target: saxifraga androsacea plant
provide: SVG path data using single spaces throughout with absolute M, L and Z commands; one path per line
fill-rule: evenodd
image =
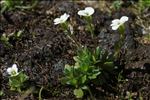
M 77 99 L 78 98 L 82 98 L 84 95 L 84 91 L 88 91 L 92 100 L 94 100 L 94 97 L 90 89 L 90 85 L 93 80 L 96 80 L 99 75 L 101 75 L 101 71 L 104 70 L 111 71 L 114 66 L 113 61 L 114 60 L 109 58 L 111 57 L 108 57 L 108 53 L 104 52 L 101 48 L 97 47 L 93 52 L 86 47 L 83 47 L 77 54 L 77 56 L 74 56 L 75 64 L 73 65 L 69 65 L 67 64 L 64 69 L 64 77 L 62 79 L 62 83 L 65 84 L 70 85 L 74 87 L 74 92 L 73 92 Z
M 119 37 L 120 35 L 119 42 L 118 40 L 115 44 L 115 51 L 114 56 L 117 58 L 120 54 L 121 47 L 124 45 L 125 37 L 125 24 L 124 24 L 127 20 L 128 22 L 128 17 L 127 16 L 123 16 L 119 19 L 115 19 L 113 20 L 111 25 L 110 25 L 112 28 L 112 30 L 118 30 L 119 32 Z
M 1 42 L 7 47 L 12 47 L 13 46 L 9 41 L 11 40 L 9 39 L 14 40 L 21 40 L 22 35 L 23 31 L 22 30 L 15 32 L 11 33 L 8 35 L 5 34 L 5 33 L 0 36 L 0 42 Z
M 0 0 L 1 7 L 1 11 L 0 9 L 1 13 L 2 13 L 6 11 L 13 10 L 17 8 L 20 9 L 31 9 L 37 5 L 39 1 L 37 0 L 31 0 L 31 5 L 25 5 L 27 6 L 22 5 L 24 4 L 24 1 L 22 0 L 2 0 L 1 2 Z
M 83 16 L 85 21 L 87 25 L 86 26 L 87 30 L 91 33 L 91 35 L 93 38 L 95 34 L 94 33 L 94 25 L 92 23 L 92 15 L 94 14 L 95 10 L 91 7 L 87 7 L 83 10 L 78 11 L 78 15 L 81 16 Z
M 21 92 L 21 87 L 22 87 L 24 82 L 28 79 L 28 76 L 21 71 L 22 72 L 18 72 L 18 69 L 16 64 L 13 64 L 12 67 L 11 67 L 7 69 L 7 73 L 10 75 L 9 78 L 9 84 L 11 88 L 9 89 L 11 90 Z
M 55 26 L 56 25 L 60 24 L 60 25 L 64 32 L 67 37 L 79 48 L 83 46 L 77 41 L 77 40 L 74 35 L 72 26 L 67 22 L 67 21 L 70 16 L 69 14 L 64 13 L 64 14 L 59 17 L 60 18 L 55 18 L 54 21 Z

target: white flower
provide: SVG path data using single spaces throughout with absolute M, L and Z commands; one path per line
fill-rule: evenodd
M 20 73 L 18 73 L 18 69 L 16 64 L 13 64 L 12 67 L 11 67 L 7 69 L 7 73 L 12 76 L 16 76 Z
M 123 24 L 127 21 L 128 21 L 128 17 L 127 16 L 123 16 L 119 19 L 115 19 L 113 20 L 111 25 L 109 26 L 112 26 L 112 30 L 116 30 Z
M 83 16 L 90 16 L 94 13 L 94 9 L 91 7 L 87 7 L 83 10 L 78 11 L 78 15 Z
M 3 0 L 1 2 L 0 0 L 0 4 L 3 4 L 7 2 Z
M 63 23 L 68 19 L 70 15 L 65 13 L 64 14 L 59 17 L 61 18 L 58 18 L 54 19 L 54 24 L 56 25 L 62 23 Z

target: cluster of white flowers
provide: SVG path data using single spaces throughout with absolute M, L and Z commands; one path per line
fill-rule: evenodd
M 16 76 L 20 73 L 18 73 L 18 69 L 16 64 L 13 64 L 12 67 L 11 67 L 7 69 L 7 73 L 12 76 Z
M 111 25 L 110 25 L 112 28 L 112 30 L 116 30 L 127 21 L 128 21 L 128 17 L 127 16 L 123 16 L 119 19 L 115 19 L 113 20 Z M 83 10 L 78 11 L 78 13 L 77 14 L 81 16 L 92 16 L 90 15 L 94 14 L 95 10 L 91 7 L 87 7 Z M 59 17 L 61 18 L 58 18 L 54 19 L 54 23 L 55 25 L 63 23 L 65 23 L 70 16 L 69 14 L 64 13 L 64 14 Z

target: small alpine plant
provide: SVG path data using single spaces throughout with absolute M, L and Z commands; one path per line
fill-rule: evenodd
M 10 75 L 9 78 L 9 84 L 11 88 L 9 89 L 12 90 L 16 91 L 21 92 L 21 87 L 22 87 L 24 82 L 28 79 L 28 76 L 22 72 L 18 72 L 18 69 L 16 64 L 13 64 L 12 67 L 11 67 L 7 69 L 7 73 Z
M 113 55 L 108 54 L 108 52 L 104 51 L 102 48 L 98 47 L 94 50 L 92 50 L 86 47 L 84 47 L 77 52 L 77 56 L 74 56 L 73 58 L 75 62 L 75 64 L 73 65 L 69 65 L 67 64 L 64 69 L 64 77 L 62 78 L 62 82 L 65 84 L 70 85 L 74 87 L 74 91 L 73 92 L 77 99 L 78 98 L 82 98 L 87 90 L 90 94 L 91 100 L 95 100 L 93 95 L 90 89 L 90 84 L 92 84 L 94 85 L 96 81 L 101 84 L 101 82 L 105 81 L 104 79 L 100 79 L 97 77 L 102 77 L 106 74 L 102 74 L 102 72 L 105 73 L 112 72 L 113 68 L 114 70 Z
M 115 52 L 114 56 L 117 57 L 119 54 L 120 50 L 124 43 L 125 37 L 125 22 L 127 22 L 129 18 L 127 16 L 123 16 L 119 19 L 115 19 L 113 20 L 111 25 L 110 25 L 112 28 L 112 30 L 118 30 L 119 31 L 120 37 L 119 41 L 116 42 L 115 47 Z
M 94 36 L 94 27 L 92 23 L 92 15 L 94 14 L 95 10 L 91 7 L 87 7 L 83 10 L 78 11 L 78 15 L 81 16 L 83 16 L 87 24 L 87 26 L 86 26 L 88 31 L 91 33 L 92 37 Z
M 38 3 L 39 1 L 38 0 L 34 0 L 31 4 L 32 5 L 24 5 L 25 1 L 19 0 L 2 0 L 0 1 L 1 7 L 0 12 L 3 13 L 6 11 L 8 11 L 13 10 L 17 8 L 18 9 L 31 9 L 35 7 Z
M 70 36 L 71 35 L 69 31 L 68 30 L 69 25 L 68 25 L 67 21 L 70 16 L 71 15 L 65 13 L 58 18 L 54 19 L 54 25 L 56 25 L 60 24 L 62 29 L 63 29 L 66 35 Z
M 9 38 L 6 34 L 2 34 L 1 38 L 0 36 L 0 41 L 2 42 L 7 46 L 11 46 L 9 42 Z
M 71 15 L 65 13 L 58 18 L 54 19 L 54 25 L 56 25 L 60 24 L 62 29 L 63 29 L 68 38 L 78 47 L 81 47 L 81 45 L 76 39 L 73 35 L 73 28 L 67 21 L 70 16 Z
M 73 92 L 77 99 L 78 98 L 82 98 L 84 95 L 84 91 L 88 91 L 92 100 L 94 100 L 93 94 L 91 92 L 89 85 L 90 81 L 91 81 L 97 78 L 97 76 L 101 73 L 99 68 L 93 65 L 96 63 L 95 59 L 98 60 L 94 57 L 98 56 L 94 54 L 97 54 L 92 52 L 86 47 L 84 47 L 76 54 L 78 55 L 73 57 L 75 61 L 75 64 L 73 65 L 65 65 L 64 72 L 64 77 L 62 79 L 62 83 L 65 84 L 70 85 L 74 87 L 74 91 Z
M 23 31 L 24 30 L 20 30 L 20 31 L 15 32 L 8 34 L 10 35 L 5 34 L 5 33 L 0 36 L 0 42 L 4 43 L 6 47 L 12 47 L 13 45 L 8 41 L 11 40 L 21 40 L 22 36 L 21 38 Z
M 18 73 L 18 69 L 16 64 L 13 64 L 12 67 L 11 67 L 7 69 L 7 73 L 12 76 L 16 76 L 20 73 Z

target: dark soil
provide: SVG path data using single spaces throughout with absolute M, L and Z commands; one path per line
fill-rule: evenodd
M 131 93 L 133 99 L 138 100 L 141 95 L 144 100 L 149 100 L 150 98 L 150 45 L 143 45 L 139 43 L 134 38 L 141 36 L 141 27 L 135 24 L 136 15 L 125 6 L 124 6 L 118 11 L 112 11 L 113 15 L 106 11 L 100 11 L 97 7 L 95 13 L 93 16 L 93 22 L 96 29 L 95 32 L 97 35 L 93 40 L 90 36 L 83 28 L 85 24 L 81 18 L 77 15 L 77 11 L 87 6 L 86 4 L 78 2 L 72 2 L 56 1 L 51 1 L 44 1 L 40 2 L 38 6 L 32 10 L 20 11 L 21 10 L 9 11 L 5 12 L 1 17 L 1 22 L 0 35 L 4 34 L 9 34 L 16 31 L 23 30 L 23 34 L 20 40 L 10 39 L 9 43 L 13 45 L 12 47 L 6 47 L 0 40 L 0 62 L 1 70 L 0 68 L 1 76 L 0 78 L 1 82 L 1 90 L 3 90 L 4 94 L 2 97 L 3 100 L 18 100 L 21 96 L 23 99 L 23 95 L 9 90 L 8 77 L 6 69 L 16 63 L 20 70 L 24 71 L 29 77 L 29 81 L 26 82 L 27 87 L 24 88 L 24 90 L 31 88 L 34 90 L 32 92 L 25 96 L 26 100 L 38 100 L 38 93 L 42 85 L 44 88 L 42 92 L 42 98 L 49 100 L 70 100 L 75 99 L 71 87 L 61 85 L 60 79 L 63 75 L 64 64 L 73 64 L 74 62 L 72 57 L 76 54 L 76 48 L 72 42 L 67 38 L 61 29 L 53 24 L 53 20 L 57 17 L 66 12 L 71 15 L 70 21 L 74 28 L 75 35 L 80 43 L 89 47 L 92 48 L 99 46 L 112 52 L 114 43 L 118 40 L 118 34 L 111 30 L 110 24 L 113 19 L 118 18 L 124 15 L 129 16 L 129 21 L 126 25 L 126 41 L 122 51 L 122 54 L 119 60 L 119 65 L 121 66 L 120 71 L 123 76 L 123 80 L 115 85 L 111 85 L 106 88 L 105 86 L 97 87 L 97 93 L 95 90 L 93 91 L 97 100 L 119 100 L 118 97 L 122 96 L 127 97 L 127 91 Z M 85 99 L 89 97 L 85 95 Z

